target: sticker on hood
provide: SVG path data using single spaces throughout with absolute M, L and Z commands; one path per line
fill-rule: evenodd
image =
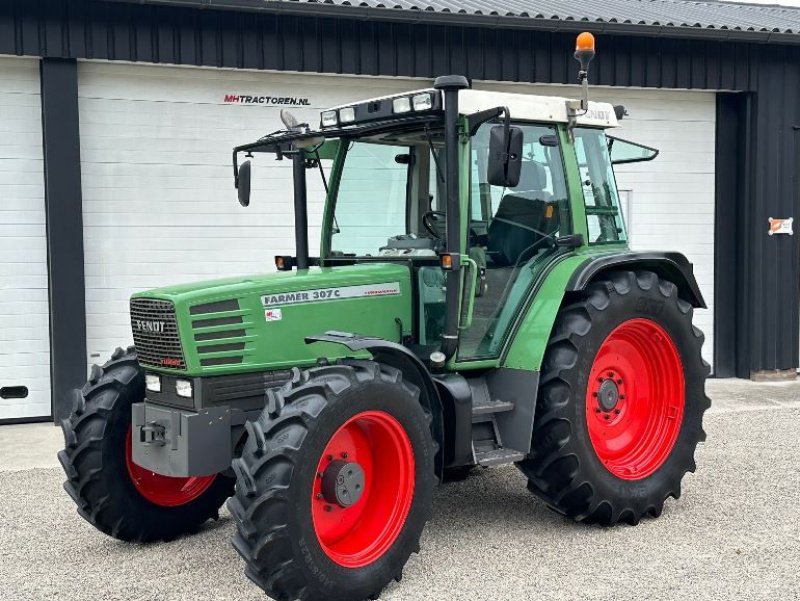
M 265 308 L 295 304 L 309 303 L 345 299 L 371 297 L 395 296 L 400 294 L 400 282 L 326 288 L 270 294 L 262 296 L 262 303 Z

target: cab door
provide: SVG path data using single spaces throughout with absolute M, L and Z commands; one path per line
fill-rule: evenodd
M 497 359 L 510 332 L 513 321 L 542 270 L 559 253 L 556 238 L 572 232 L 568 193 L 558 129 L 554 126 L 528 123 L 515 123 L 523 131 L 523 155 L 520 181 L 513 189 L 489 185 L 487 177 L 489 130 L 497 123 L 486 123 L 481 126 L 471 141 L 469 168 L 469 218 L 467 244 L 472 269 L 467 270 L 467 277 L 477 277 L 477 286 L 465 278 L 462 306 L 460 338 L 457 359 L 458 363 Z

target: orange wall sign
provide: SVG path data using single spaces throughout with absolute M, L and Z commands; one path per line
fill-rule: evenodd
M 769 230 L 768 234 L 771 236 L 777 234 L 784 234 L 793 235 L 793 218 L 775 219 L 777 218 L 769 218 Z

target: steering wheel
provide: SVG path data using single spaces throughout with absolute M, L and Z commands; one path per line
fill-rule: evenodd
M 425 228 L 432 236 L 438 240 L 443 240 L 444 238 L 443 234 L 437 226 L 437 222 L 439 222 L 446 219 L 446 214 L 444 211 L 432 210 L 424 213 L 422 217 L 422 223 Z

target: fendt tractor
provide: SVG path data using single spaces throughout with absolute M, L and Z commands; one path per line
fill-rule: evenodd
M 636 252 L 629 250 L 613 165 L 653 159 L 658 151 L 606 134 L 625 114 L 625 107 L 589 101 L 587 78 L 595 40 L 586 32 L 578 37 L 580 98 L 572 99 L 474 90 L 464 76 L 438 76 L 433 87 L 326 109 L 316 129 L 283 112 L 284 129 L 233 149 L 233 168 L 240 204 L 250 204 L 252 159 L 265 153 L 292 162 L 296 254 L 275 257 L 275 273 L 157 289 L 132 295 L 130 310 L 134 346 L 117 350 L 103 367 L 94 366 L 63 427 L 66 448 L 58 454 L 67 475 L 65 487 L 85 519 L 106 534 L 125 541 L 169 540 L 198 530 L 226 502 L 237 528 L 232 544 L 245 561 L 247 576 L 277 601 L 357 601 L 376 599 L 391 580 L 399 581 L 431 512 L 434 487 L 440 482 L 467 477 L 477 468 L 515 463 L 532 493 L 568 518 L 607 526 L 661 515 L 666 499 L 679 497 L 684 474 L 695 469 L 694 451 L 704 436 L 701 417 L 710 404 L 704 390 L 709 368 L 700 355 L 704 335 L 692 324 L 693 309 L 705 307 L 688 259 L 676 252 Z M 326 192 L 319 257 L 308 256 L 307 175 L 319 178 Z

